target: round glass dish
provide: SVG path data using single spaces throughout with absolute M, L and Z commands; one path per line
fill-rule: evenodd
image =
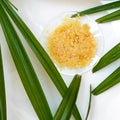
M 43 47 L 49 55 L 52 60 L 60 73 L 62 74 L 69 75 L 82 74 L 90 70 L 96 65 L 100 58 L 102 54 L 103 48 L 103 36 L 97 23 L 88 16 L 83 16 L 79 18 L 79 19 L 81 25 L 86 24 L 88 24 L 90 27 L 90 31 L 93 35 L 96 41 L 96 46 L 97 46 L 95 55 L 92 59 L 90 63 L 84 67 L 77 68 L 73 68 L 63 67 L 64 68 L 59 67 L 59 66 L 52 57 L 49 52 L 48 47 L 48 38 L 51 33 L 59 26 L 62 24 L 64 19 L 69 18 L 74 19 L 76 18 L 71 18 L 71 16 L 76 12 L 64 12 L 66 13 L 62 13 L 50 20 L 44 29 L 41 35 L 41 43 Z

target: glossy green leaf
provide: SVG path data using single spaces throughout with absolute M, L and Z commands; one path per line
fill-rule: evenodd
M 86 120 L 88 120 L 88 117 L 90 112 L 92 99 L 92 92 L 91 94 L 92 90 L 92 86 L 90 84 L 90 91 L 89 102 L 87 112 L 85 119 Z
M 95 95 L 98 95 L 102 93 L 110 88 L 114 86 L 118 83 L 120 83 L 120 67 L 119 67 L 111 74 L 101 83 L 91 92 Z
M 40 84 L 37 76 L 30 61 L 24 48 L 10 20 L 7 15 L 2 6 L 0 6 L 0 15 L 2 28 L 5 35 L 8 46 L 15 64 L 16 68 L 18 72 L 24 87 L 34 109 L 37 114 L 39 119 L 42 120 L 50 120 L 52 119 L 52 115 L 46 99 L 44 93 Z
M 9 4 L 8 2 L 4 1 L 1 3 L 2 5 L 8 13 L 9 15 L 17 26 L 21 32 L 22 34 L 25 38 L 25 40 L 26 40 L 33 51 L 43 66 L 47 73 L 50 77 L 56 87 L 62 96 L 66 93 L 67 87 L 59 72 L 58 71 L 48 55 L 41 45 L 33 34 L 23 21 L 15 11 Z M 79 112 L 76 106 L 75 105 L 73 112 L 74 116 L 76 120 L 81 120 L 81 117 Z
M 95 13 L 107 10 L 115 8 L 120 7 L 120 0 L 117 1 L 108 3 L 108 4 L 97 6 L 83 11 L 79 12 L 75 13 L 77 14 L 72 15 L 72 17 L 81 16 Z
M 81 76 L 77 75 L 75 75 L 65 95 L 66 96 L 64 96 L 62 101 L 54 117 L 54 120 L 69 120 L 71 116 L 71 114 L 75 105 L 76 99 L 77 99 L 77 95 L 79 90 L 81 80 Z
M 104 21 L 100 22 L 103 23 L 110 22 L 118 20 L 120 20 L 120 16 L 115 16 L 117 17 L 113 17 Z
M 116 20 L 117 18 L 117 20 L 120 19 L 120 10 L 116 10 L 118 11 L 113 12 L 102 17 L 96 20 L 96 22 L 100 23 L 104 23 Z
M 18 8 L 15 6 L 9 1 L 8 0 L 9 3 L 14 9 L 18 11 Z
M 5 87 L 4 78 L 3 65 L 2 59 L 1 46 L 0 47 L 0 120 L 7 120 L 6 106 L 6 100 Z
M 101 58 L 97 65 L 93 68 L 93 72 L 95 72 L 105 67 L 115 61 L 119 59 L 120 57 L 120 43 L 119 43 L 114 47 Z

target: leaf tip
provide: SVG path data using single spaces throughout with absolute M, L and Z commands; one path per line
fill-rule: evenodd
M 92 70 L 92 73 L 95 73 L 97 70 L 95 66 Z

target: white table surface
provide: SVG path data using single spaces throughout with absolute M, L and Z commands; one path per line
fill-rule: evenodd
M 25 22 L 30 28 L 35 35 L 40 41 L 40 34 L 42 30 L 48 21 L 53 17 L 62 12 L 69 11 L 74 11 L 86 9 L 86 8 L 101 4 L 101 0 L 16 0 L 11 0 L 11 1 L 19 10 L 18 12 Z M 7 45 L 3 34 L 1 28 L 0 29 L 0 41 L 2 48 L 4 68 L 5 80 L 6 88 L 7 104 L 7 108 L 8 120 L 38 120 L 38 119 L 32 107 L 24 90 L 21 82 L 12 59 Z M 119 84 L 109 90 L 98 96 L 93 96 L 92 105 L 91 112 L 90 110 L 89 120 L 120 120 L 120 112 L 119 114 L 120 108 L 120 84 Z M 119 66 L 120 66 L 120 58 L 119 60 L 110 65 L 103 69 L 93 74 L 91 71 L 87 72 L 82 75 L 82 81 L 79 94 L 78 96 L 77 103 L 78 107 L 83 119 L 84 120 L 86 114 L 89 96 L 89 86 L 91 82 L 93 88 L 94 88 L 102 81 Z M 62 98 L 61 97 L 56 89 L 43 68 L 42 67 L 33 53 L 25 42 L 24 43 L 24 44 L 33 64 L 42 85 L 51 108 L 53 114 L 56 114 L 55 113 L 60 102 Z M 104 54 L 120 41 L 120 21 L 116 21 L 114 22 L 108 23 L 100 25 L 99 26 L 103 34 L 104 38 L 104 49 L 103 54 Z M 69 85 L 72 79 L 72 76 L 62 75 L 67 85 Z M 92 17 L 90 18 L 94 19 L 106 14 L 106 12 L 95 14 L 90 16 Z M 109 1 L 111 0 L 106 0 Z

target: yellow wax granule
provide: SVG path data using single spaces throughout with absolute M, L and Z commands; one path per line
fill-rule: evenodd
M 93 35 L 90 31 L 90 28 L 88 24 L 85 24 L 81 25 L 79 20 L 77 18 L 75 19 L 69 19 L 71 18 L 67 19 L 69 20 L 65 19 L 62 24 L 57 27 L 50 35 L 49 33 L 48 40 L 48 49 L 50 54 L 53 59 L 59 66 L 63 68 L 63 67 L 74 68 L 79 68 L 84 67 L 90 63 L 92 59 L 95 55 L 96 51 L 96 41 Z

